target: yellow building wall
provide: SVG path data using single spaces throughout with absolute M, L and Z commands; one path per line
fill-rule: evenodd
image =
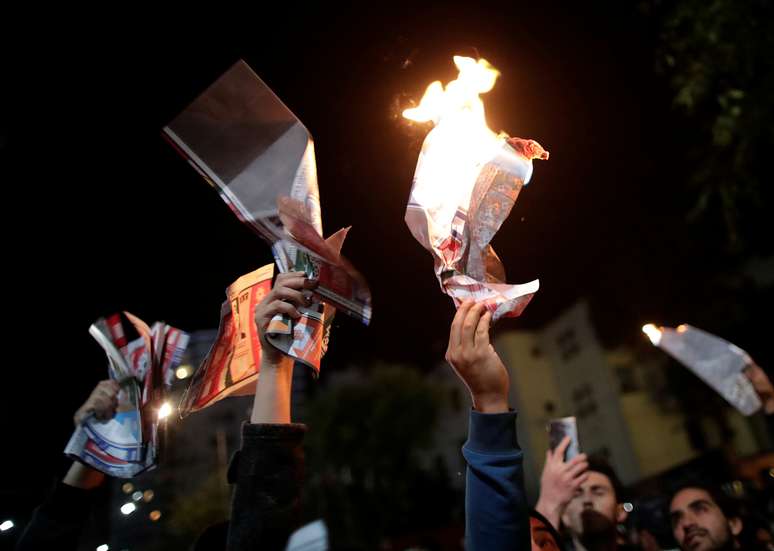
M 662 411 L 651 401 L 646 392 L 632 392 L 621 395 L 621 406 L 639 464 L 641 477 L 645 478 L 659 473 L 695 457 L 695 451 L 691 448 L 681 415 Z
M 511 405 L 519 412 L 518 425 L 519 442 L 525 453 L 525 485 L 529 497 L 534 501 L 539 490 L 539 481 L 548 444 L 548 434 L 546 428 L 549 418 L 562 415 L 559 391 L 553 369 L 544 354 L 535 356 L 533 352 L 538 343 L 534 334 L 527 332 L 502 333 L 495 342 L 495 347 L 509 371 L 511 379 L 510 387 Z M 552 417 L 545 413 L 545 403 L 551 401 L 557 409 Z

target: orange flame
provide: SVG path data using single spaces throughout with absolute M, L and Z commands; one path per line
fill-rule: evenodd
M 478 96 L 492 89 L 499 74 L 486 60 L 455 56 L 453 61 L 459 70 L 458 78 L 444 87 L 438 80 L 429 85 L 419 105 L 403 112 L 403 117 L 420 122 L 432 121 L 435 126 L 426 139 L 425 145 L 440 153 L 435 162 L 423 164 L 423 179 L 434 183 L 440 188 L 434 191 L 447 193 L 457 186 L 450 183 L 474 182 L 481 163 L 493 158 L 502 147 L 502 141 L 486 124 L 483 101 Z M 455 198 L 451 198 L 448 203 L 456 205 Z M 456 192 L 465 193 L 462 188 Z
M 459 71 L 458 78 L 450 82 L 444 88 L 440 81 L 435 81 L 428 86 L 419 106 L 403 111 L 403 117 L 419 122 L 433 121 L 436 125 L 443 118 L 467 111 L 471 113 L 485 126 L 483 103 L 478 95 L 491 91 L 500 73 L 484 59 L 475 60 L 467 57 L 454 56 L 454 62 Z
M 652 344 L 657 346 L 660 342 L 662 334 L 662 331 L 653 324 L 647 324 L 642 327 L 642 330 L 648 337 L 651 340 Z

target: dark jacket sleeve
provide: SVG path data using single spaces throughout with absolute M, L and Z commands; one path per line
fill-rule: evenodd
M 73 487 L 59 481 L 44 502 L 34 511 L 30 521 L 17 543 L 16 551 L 23 551 L 44 549 L 71 550 L 77 549 L 79 538 L 89 517 L 95 491 Z
M 291 533 L 299 526 L 300 514 L 300 497 L 304 466 L 304 457 L 302 443 L 307 426 L 300 424 L 253 424 L 245 423 L 242 428 L 242 447 L 235 455 L 229 467 L 229 482 L 235 485 L 227 547 L 228 551 L 269 550 L 283 550 Z
M 466 550 L 473 551 L 530 550 L 529 514 L 523 482 L 523 454 L 518 444 L 516 430 L 516 413 L 487 414 L 471 411 L 469 426 L 469 437 L 462 450 L 467 463 L 466 494 Z

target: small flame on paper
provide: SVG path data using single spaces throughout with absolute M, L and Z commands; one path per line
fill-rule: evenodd
M 652 344 L 657 346 L 660 342 L 662 334 L 662 331 L 653 324 L 647 324 L 642 327 L 642 331 L 646 334 L 652 343 Z

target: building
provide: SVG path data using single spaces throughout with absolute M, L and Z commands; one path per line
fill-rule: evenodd
M 698 453 L 691 443 L 683 413 L 667 380 L 666 369 L 682 369 L 644 341 L 641 348 L 603 349 L 595 333 L 586 302 L 578 302 L 540 330 L 528 331 L 511 331 L 495 334 L 495 346 L 511 375 L 510 402 L 518 412 L 519 441 L 525 452 L 525 482 L 530 500 L 537 500 L 541 470 L 549 443 L 547 425 L 551 419 L 575 415 L 578 425 L 581 451 L 606 457 L 626 485 L 652 477 L 695 459 Z M 464 484 L 464 465 L 459 450 L 467 437 L 468 391 L 447 365 L 442 364 L 429 376 L 459 393 L 462 405 L 447 411 L 441 421 L 433 454 L 440 454 L 448 465 L 452 479 L 458 485 Z M 747 419 L 729 407 L 724 416 L 734 433 L 733 442 L 725 442 L 717 427 L 705 420 L 702 426 L 709 448 L 730 447 L 737 456 L 755 454 L 765 442 L 759 419 Z

